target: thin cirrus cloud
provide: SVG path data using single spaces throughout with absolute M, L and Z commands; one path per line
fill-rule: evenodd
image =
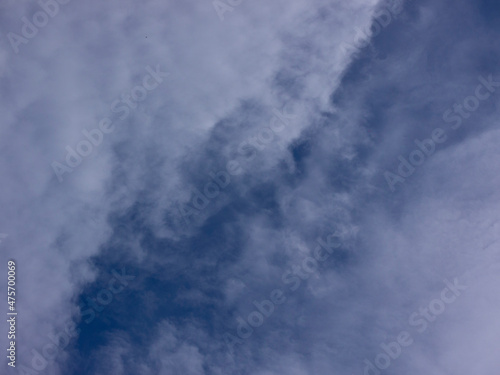
M 31 17 L 36 8 L 13 2 L 2 4 L 2 48 L 0 56 L 2 120 L 0 146 L 5 156 L 1 163 L 3 216 L 0 230 L 10 235 L 2 241 L 2 261 L 14 257 L 19 265 L 19 310 L 24 318 L 18 341 L 19 364 L 42 374 L 282 374 L 376 373 L 364 367 L 404 330 L 411 331 L 414 340 L 383 372 L 388 373 L 493 373 L 499 364 L 489 347 L 494 347 L 497 273 L 498 233 L 497 93 L 493 93 L 406 181 L 391 192 L 383 172 L 397 170 L 400 155 L 408 156 L 415 148 L 415 139 L 427 139 L 434 129 L 443 125 L 443 112 L 473 93 L 480 75 L 500 75 L 494 62 L 499 50 L 490 43 L 499 33 L 493 16 L 499 9 L 490 2 L 404 2 L 296 0 L 289 2 L 241 2 L 220 19 L 211 2 L 69 2 L 16 54 L 5 35 L 21 30 L 21 16 Z M 61 183 L 50 164 L 65 159 L 65 145 L 75 145 L 109 113 L 112 102 L 142 82 L 145 67 L 159 65 L 170 75 L 105 138 Z M 421 335 L 408 323 L 411 314 L 438 298 L 447 281 L 466 274 L 467 289 Z M 230 160 L 239 160 L 243 169 L 194 219 L 187 222 L 177 207 L 193 206 L 193 188 L 202 191 L 214 172 L 224 170 Z M 317 239 L 333 233 L 340 239 L 339 253 L 323 262 L 292 292 L 282 276 L 314 255 Z M 225 332 L 237 336 L 239 317 L 245 318 L 278 287 L 288 296 L 249 336 L 229 349 Z M 136 277 L 87 325 L 81 306 L 108 286 L 111 270 L 123 269 Z M 74 321 L 80 333 L 41 370 L 32 368 L 33 349 L 42 354 L 50 334 L 64 331 L 66 322 Z M 291 116 L 285 127 L 249 159 L 237 152 L 240 145 L 268 128 L 276 110 L 286 107 Z M 346 53 L 345 43 L 352 43 L 359 31 L 371 28 L 382 10 L 402 6 L 402 11 L 364 46 Z

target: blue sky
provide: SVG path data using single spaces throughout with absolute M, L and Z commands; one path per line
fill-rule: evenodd
M 498 371 L 499 245 L 499 141 L 498 114 L 500 109 L 499 28 L 500 7 L 495 1 L 263 0 L 182 1 L 22 1 L 6 0 L 0 5 L 1 185 L 0 203 L 1 263 L 16 259 L 18 324 L 16 369 L 3 362 L 6 374 L 94 375 L 267 375 L 492 374 Z M 6 300 L 6 286 L 1 286 L 1 300 Z M 8 347 L 6 334 L 0 334 L 2 345 Z M 8 323 L 3 321 L 0 330 L 7 333 Z

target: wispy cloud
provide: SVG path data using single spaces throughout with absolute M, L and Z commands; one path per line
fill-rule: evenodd
M 497 8 L 489 2 L 340 0 L 135 2 L 123 0 L 57 3 L 44 0 L 38 3 L 3 2 L 1 6 L 0 92 L 3 120 L 0 128 L 2 233 L 0 263 L 14 257 L 19 267 L 19 310 L 22 315 L 17 351 L 27 369 L 54 374 L 281 374 L 382 373 L 393 374 L 452 373 L 456 375 L 494 373 L 499 364 L 493 352 L 481 348 L 494 346 L 500 330 L 495 321 L 499 304 L 494 292 L 498 281 L 498 146 L 499 140 L 495 65 L 500 53 L 493 42 L 499 31 L 493 15 Z M 453 280 L 476 266 L 463 281 L 468 288 L 450 304 Z M 121 293 L 112 269 L 135 276 Z M 328 234 L 336 234 L 340 246 L 327 258 Z M 60 345 L 53 360 L 47 348 L 53 335 Z M 428 324 L 424 335 L 414 330 L 408 319 Z M 244 342 L 228 350 L 226 332 Z M 13 46 L 7 34 L 16 32 L 20 38 Z

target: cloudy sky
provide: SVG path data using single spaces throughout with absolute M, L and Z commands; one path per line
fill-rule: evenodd
M 0 324 L 1 350 L 8 353 L 7 261 L 16 261 L 16 365 L 3 355 L 1 374 L 90 375 L 331 375 L 427 374 L 440 375 L 497 374 L 499 369 L 500 249 L 500 134 L 498 114 L 500 109 L 500 6 L 494 0 L 182 0 L 33 1 L 3 0 L 0 4 L 0 208 L 1 299 L 5 316 Z

